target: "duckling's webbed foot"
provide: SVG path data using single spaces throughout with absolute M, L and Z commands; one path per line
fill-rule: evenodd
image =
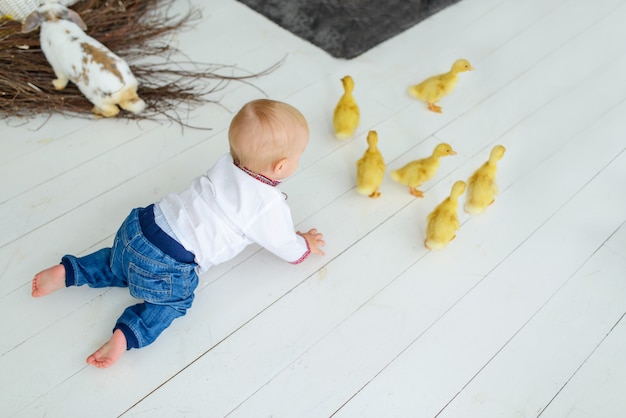
M 433 103 L 428 103 L 428 106 L 429 110 L 430 110 L 437 113 L 442 113 L 442 110 L 440 106 L 436 105 Z
M 423 192 L 414 188 L 410 188 L 409 190 L 410 194 L 416 197 L 423 198 L 424 196 Z

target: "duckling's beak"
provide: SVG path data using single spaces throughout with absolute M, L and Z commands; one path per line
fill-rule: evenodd
M 471 64 L 468 69 L 469 71 L 473 71 L 475 69 Z
M 450 153 L 452 155 L 457 155 L 457 152 L 453 150 L 451 150 Z

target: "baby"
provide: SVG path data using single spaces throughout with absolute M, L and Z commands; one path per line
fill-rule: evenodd
M 87 363 L 100 368 L 108 367 L 115 363 L 125 351 L 150 345 L 177 317 L 185 315 L 187 309 L 191 307 L 200 274 L 206 271 L 213 265 L 224 262 L 236 256 L 248 245 L 255 242 L 284 260 L 296 264 L 300 263 L 311 253 L 322 255 L 323 237 L 315 228 L 303 233 L 294 230 L 291 214 L 283 195 L 276 186 L 295 171 L 309 138 L 308 124 L 300 112 L 288 104 L 262 98 L 248 103 L 233 117 L 228 134 L 231 153 L 221 156 L 206 174 L 193 180 L 187 190 L 169 195 L 149 207 L 133 209 L 116 234 L 112 248 L 104 248 L 84 257 L 64 256 L 61 263 L 36 274 L 32 282 L 32 297 L 40 297 L 67 286 L 114 287 L 128 287 L 131 295 L 144 301 L 126 309 L 117 321 L 111 338 L 87 359 Z

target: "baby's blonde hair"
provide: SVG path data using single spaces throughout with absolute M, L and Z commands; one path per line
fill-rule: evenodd
M 309 128 L 305 118 L 297 109 L 290 105 L 282 102 L 266 99 L 258 99 L 247 103 L 235 116 L 231 122 L 228 134 L 231 155 L 237 164 L 259 173 L 270 169 L 274 163 L 290 155 L 294 147 L 300 146 L 299 140 L 308 140 Z

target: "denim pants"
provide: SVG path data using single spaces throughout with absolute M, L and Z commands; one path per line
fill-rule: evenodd
M 66 270 L 66 286 L 73 286 L 87 285 L 94 288 L 111 287 L 128 287 L 131 295 L 144 302 L 126 308 L 113 329 L 120 329 L 127 339 L 127 349 L 144 347 L 153 342 L 171 323 L 175 318 L 185 315 L 187 309 L 191 307 L 198 282 L 198 277 L 195 271 L 196 263 L 182 262 L 165 253 L 145 237 L 139 221 L 139 215 L 143 209 L 133 209 L 116 234 L 112 248 L 104 248 L 94 253 L 80 258 L 70 255 L 64 256 L 62 262 Z

